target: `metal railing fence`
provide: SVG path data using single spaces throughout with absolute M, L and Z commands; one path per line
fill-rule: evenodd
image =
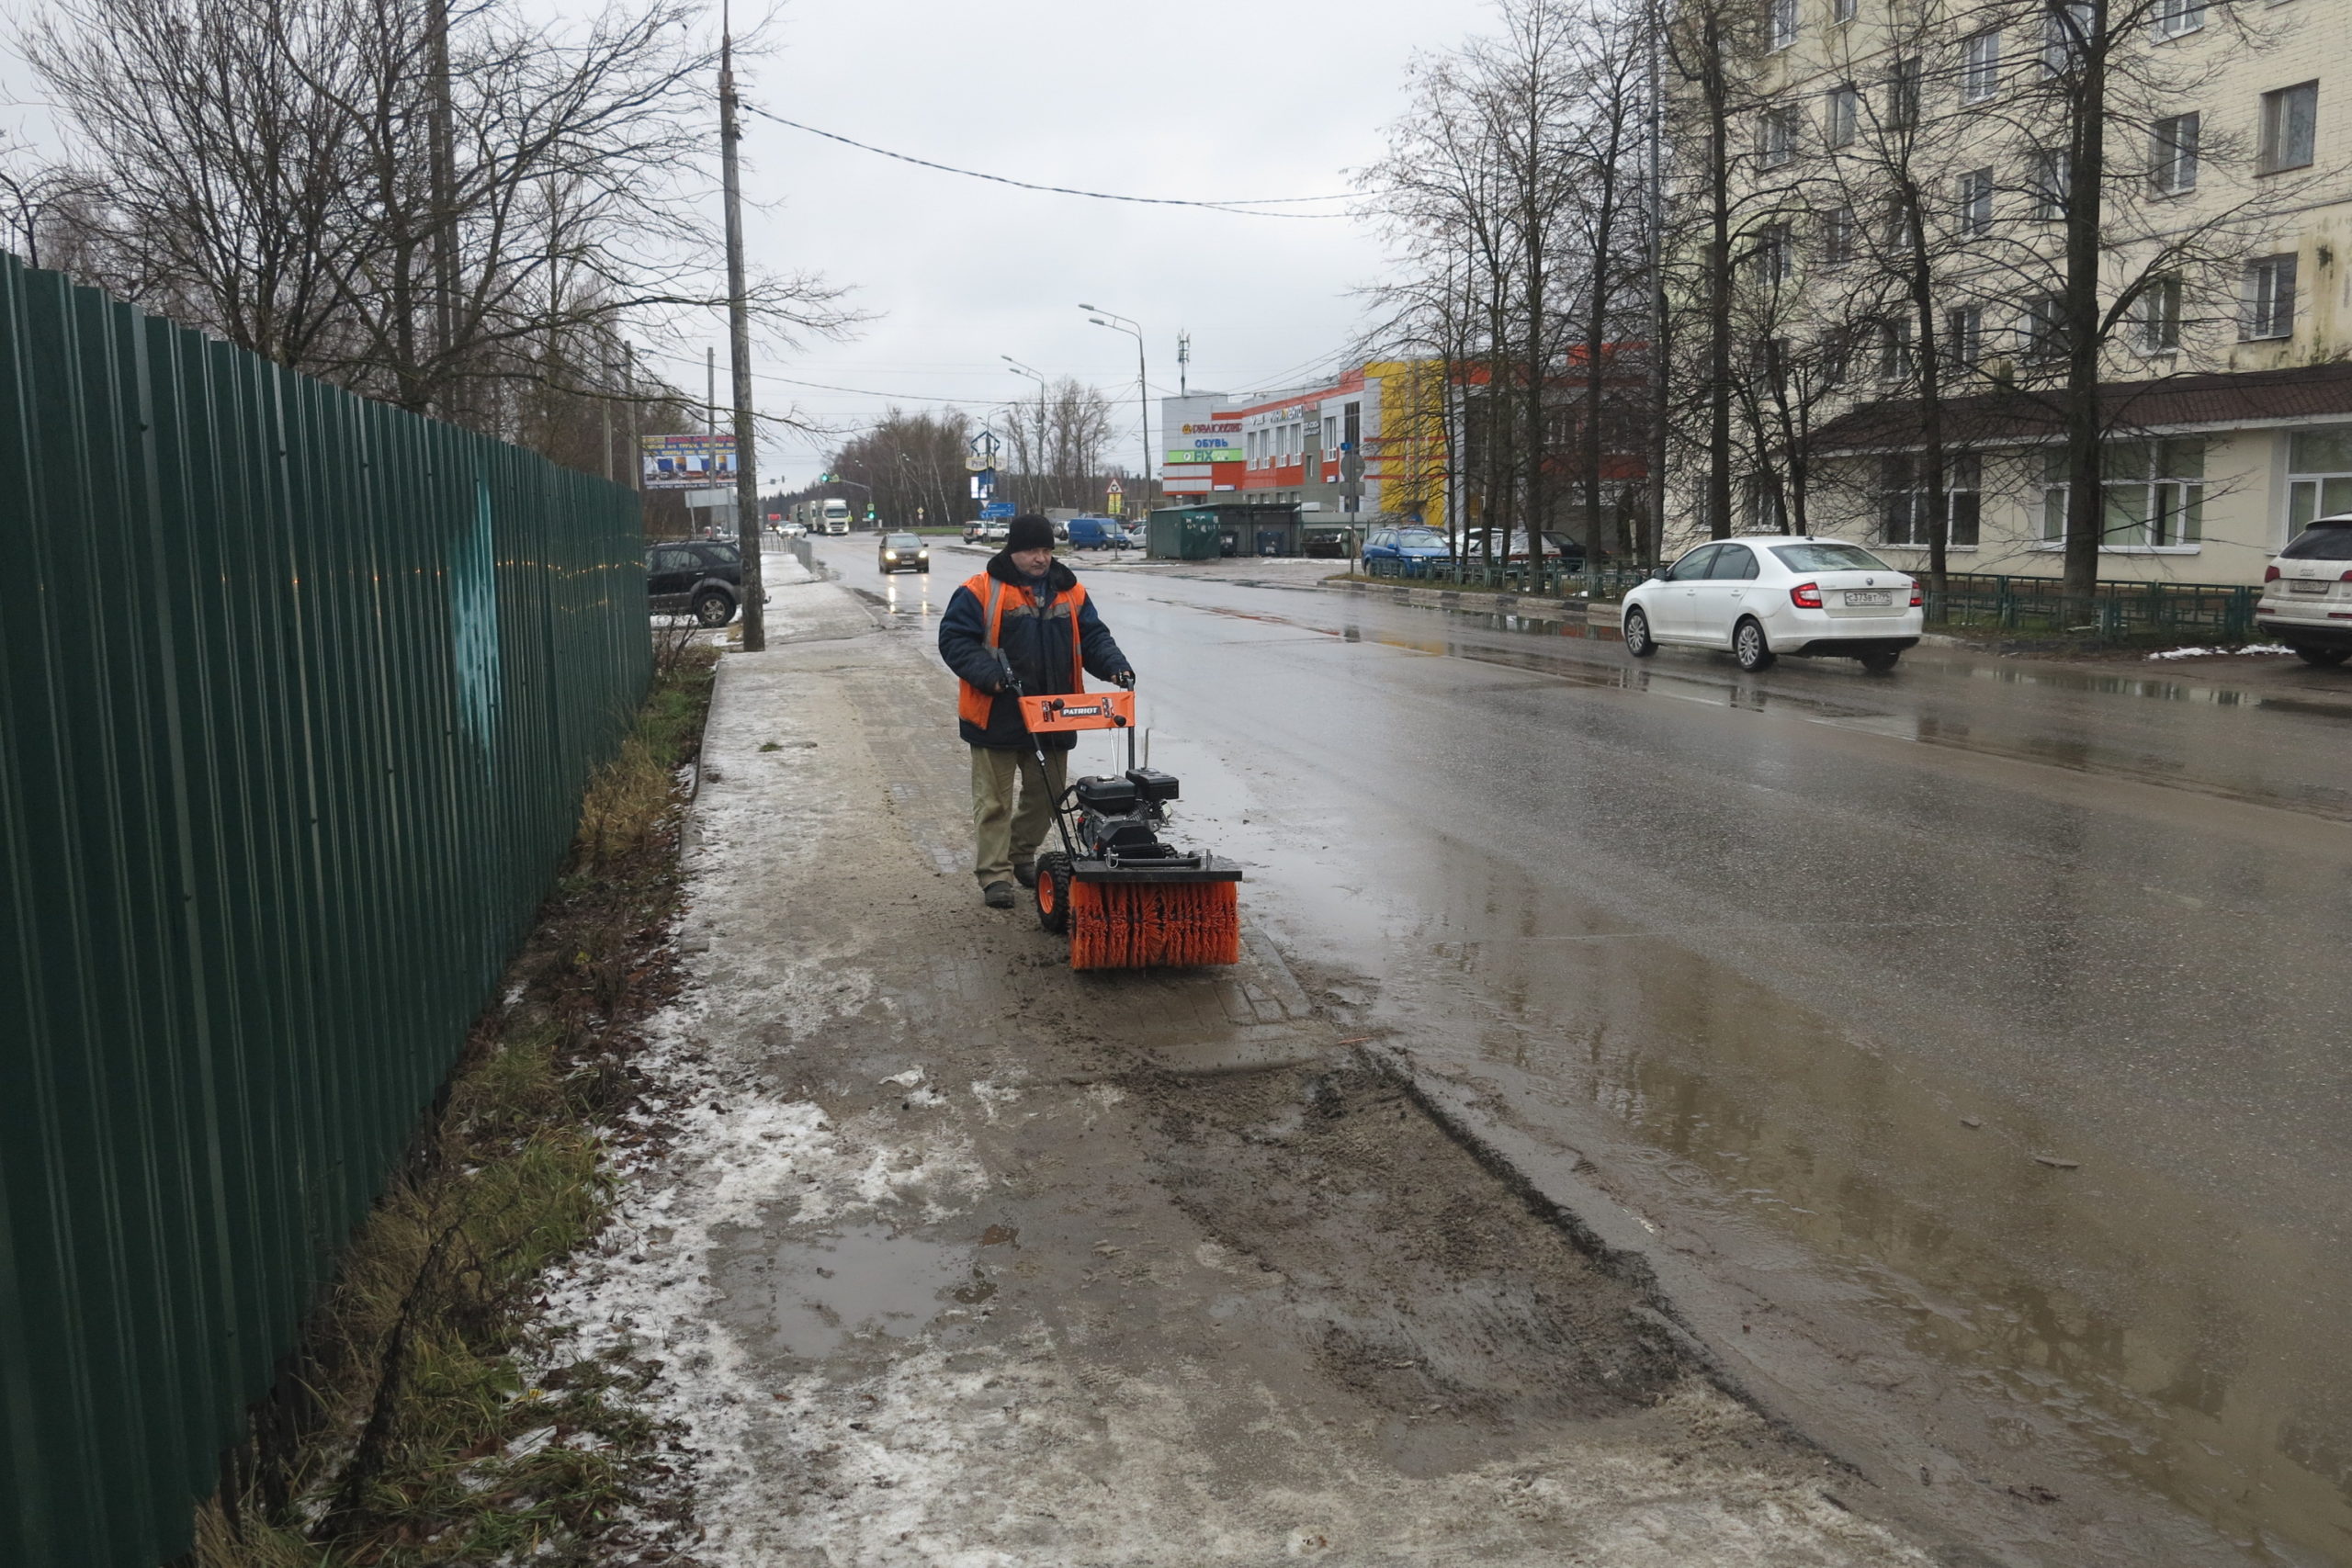
M 2066 600 L 2060 579 L 1995 574 L 1947 573 L 1945 589 L 1925 594 L 1926 617 L 1930 623 L 2050 633 L 2092 633 L 2108 640 L 2140 636 L 2194 635 L 2228 642 L 2249 640 L 2255 634 L 2254 608 L 2262 592 L 2258 585 L 2101 581 L 2088 604 Z
M 378 1193 L 563 859 L 585 780 L 621 739 L 650 670 L 639 511 L 632 492 L 497 442 L 341 391 L 3 256 L 0 265 L 0 1560 L 16 1568 L 146 1568 L 187 1548 L 192 1504 L 210 1492 L 245 1404 L 266 1392 L 338 1248 Z
M 2226 642 L 2248 640 L 2255 635 L 2254 607 L 2262 593 L 2259 585 L 2101 581 L 2088 604 L 2067 602 L 2059 579 L 1996 574 L 1947 573 L 1946 589 L 1926 594 L 1926 619 L 1931 623 L 2051 633 L 2081 632 L 2113 640 L 2138 636 L 2194 635 Z M 1613 598 L 1649 577 L 1653 569 L 1631 564 L 1596 567 L 1591 573 L 1546 562 L 1539 570 L 1519 561 L 1505 569 L 1447 560 L 1373 558 L 1359 563 L 1363 576 L 1436 587 L 1464 587 L 1564 598 L 1588 592 L 1598 598 Z
M 1633 564 L 1564 567 L 1555 560 L 1534 565 L 1521 559 L 1504 565 L 1480 565 L 1445 559 L 1371 558 L 1359 561 L 1362 574 L 1376 579 L 1393 579 L 1413 584 L 1525 593 L 1544 597 L 1566 598 L 1587 592 L 1598 597 L 1612 597 L 1649 577 L 1652 568 Z

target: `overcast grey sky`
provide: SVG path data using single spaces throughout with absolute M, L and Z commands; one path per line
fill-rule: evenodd
M 910 411 L 952 400 L 977 417 L 1030 388 L 999 356 L 1097 383 L 1118 400 L 1114 460 L 1138 461 L 1133 339 L 1086 321 L 1081 299 L 1132 317 L 1145 330 L 1154 398 L 1177 387 L 1176 334 L 1193 335 L 1192 387 L 1233 392 L 1284 385 L 1334 359 L 1363 321 L 1357 290 L 1384 270 L 1378 237 L 1354 220 L 1254 217 L 1046 195 L 919 168 L 752 117 L 745 123 L 747 230 L 753 254 L 774 270 L 822 273 L 873 318 L 849 341 L 754 350 L 760 406 L 842 430 L 878 416 L 895 400 Z M 1196 0 L 1189 6 L 1145 6 L 1101 0 L 786 0 L 770 23 L 769 51 L 740 72 L 747 104 L 894 152 L 1037 183 L 1135 195 L 1209 200 L 1331 195 L 1351 190 L 1351 174 L 1377 159 L 1412 59 L 1452 47 L 1491 20 L 1487 0 Z M 762 482 L 808 483 L 838 437 L 776 434 L 763 439 Z M 0 50 L 0 88 L 9 132 L 45 141 L 50 127 L 24 62 Z M 656 367 L 692 396 L 702 392 L 705 344 L 717 346 L 726 388 L 725 323 L 713 320 L 707 337 L 663 348 Z M 574 11 L 590 0 L 536 0 L 556 12 Z M 760 0 L 736 0 L 739 18 L 756 15 Z M 788 386 L 779 377 L 861 391 Z
M 1026 192 L 899 164 L 752 118 L 746 129 L 748 231 L 755 254 L 775 269 L 808 268 L 855 288 L 854 303 L 876 316 L 853 341 L 760 356 L 762 402 L 840 425 L 880 414 L 890 399 L 782 385 L 774 376 L 898 394 L 910 410 L 949 397 L 977 415 L 1029 387 L 999 356 L 1097 383 L 1122 401 L 1114 456 L 1136 461 L 1134 340 L 1087 322 L 1080 300 L 1122 312 L 1144 327 L 1154 393 L 1175 389 L 1177 332 L 1193 334 L 1192 387 L 1229 391 L 1272 385 L 1341 349 L 1363 313 L 1351 292 L 1381 273 L 1378 240 L 1358 222 L 1242 217 Z M 1408 62 L 1485 27 L 1484 0 L 1294 0 L 1165 6 L 1021 0 L 973 6 L 939 0 L 796 0 L 776 16 L 774 51 L 745 73 L 745 98 L 793 119 L 895 151 L 1029 181 L 1138 195 L 1210 199 L 1324 195 L 1349 190 L 1349 174 L 1378 157 L 1382 128 L 1397 114 Z M 763 442 L 763 477 L 805 484 L 821 465 L 825 442 Z M 690 388 L 701 387 L 700 349 L 662 367 Z

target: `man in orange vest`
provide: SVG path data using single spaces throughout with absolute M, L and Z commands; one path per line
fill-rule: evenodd
M 1069 733 L 1040 736 L 1046 765 L 1042 775 L 1016 700 L 1006 691 L 1006 662 L 1026 695 L 1080 693 L 1085 672 L 1131 690 L 1136 674 L 1070 570 L 1054 558 L 1053 525 L 1043 516 L 1027 514 L 1011 520 L 1005 548 L 956 591 L 941 621 L 938 649 L 959 682 L 959 734 L 971 749 L 976 874 L 988 907 L 1009 909 L 1017 900 L 1012 882 L 1034 885 L 1035 855 L 1051 827 L 1051 809 L 1066 786 L 1067 755 L 1077 739 Z

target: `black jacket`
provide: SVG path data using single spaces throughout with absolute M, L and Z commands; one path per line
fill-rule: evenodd
M 1027 695 L 1062 694 L 1080 689 L 1073 678 L 1070 655 L 1071 592 L 1078 585 L 1073 572 L 1057 559 L 1048 567 L 1042 606 L 1035 603 L 1007 552 L 1000 551 L 987 563 L 986 575 L 1002 585 L 1001 644 Z M 960 680 L 996 695 L 986 728 L 961 719 L 958 731 L 968 744 L 994 749 L 1026 749 L 1028 743 L 1016 700 L 1000 691 L 1003 676 L 995 654 L 988 646 L 987 607 L 968 583 L 958 587 L 941 620 L 938 645 L 943 660 Z M 1079 643 L 1085 671 L 1106 682 L 1131 668 L 1089 599 L 1076 606 Z M 1040 736 L 1045 749 L 1068 750 L 1077 743 L 1074 734 Z

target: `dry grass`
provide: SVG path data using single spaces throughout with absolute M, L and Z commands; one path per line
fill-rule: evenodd
M 255 1441 L 233 1457 L 232 1482 L 198 1513 L 197 1568 L 324 1568 L 328 1565 L 680 1561 L 646 1544 L 641 1521 L 663 1517 L 662 1432 L 637 1403 L 650 1369 L 607 1361 L 558 1363 L 532 1382 L 525 1369 L 551 1363 L 531 1305 L 542 1272 L 595 1234 L 607 1210 L 603 1133 L 635 1097 L 628 1060 L 635 1024 L 675 987 L 662 948 L 678 896 L 679 768 L 696 750 L 717 655 L 682 637 L 659 649 L 655 684 L 628 740 L 586 792 L 573 856 L 509 977 L 522 999 L 486 1013 L 402 1168 L 350 1245 L 302 1347 L 294 1430 L 283 1397 L 255 1410 Z

